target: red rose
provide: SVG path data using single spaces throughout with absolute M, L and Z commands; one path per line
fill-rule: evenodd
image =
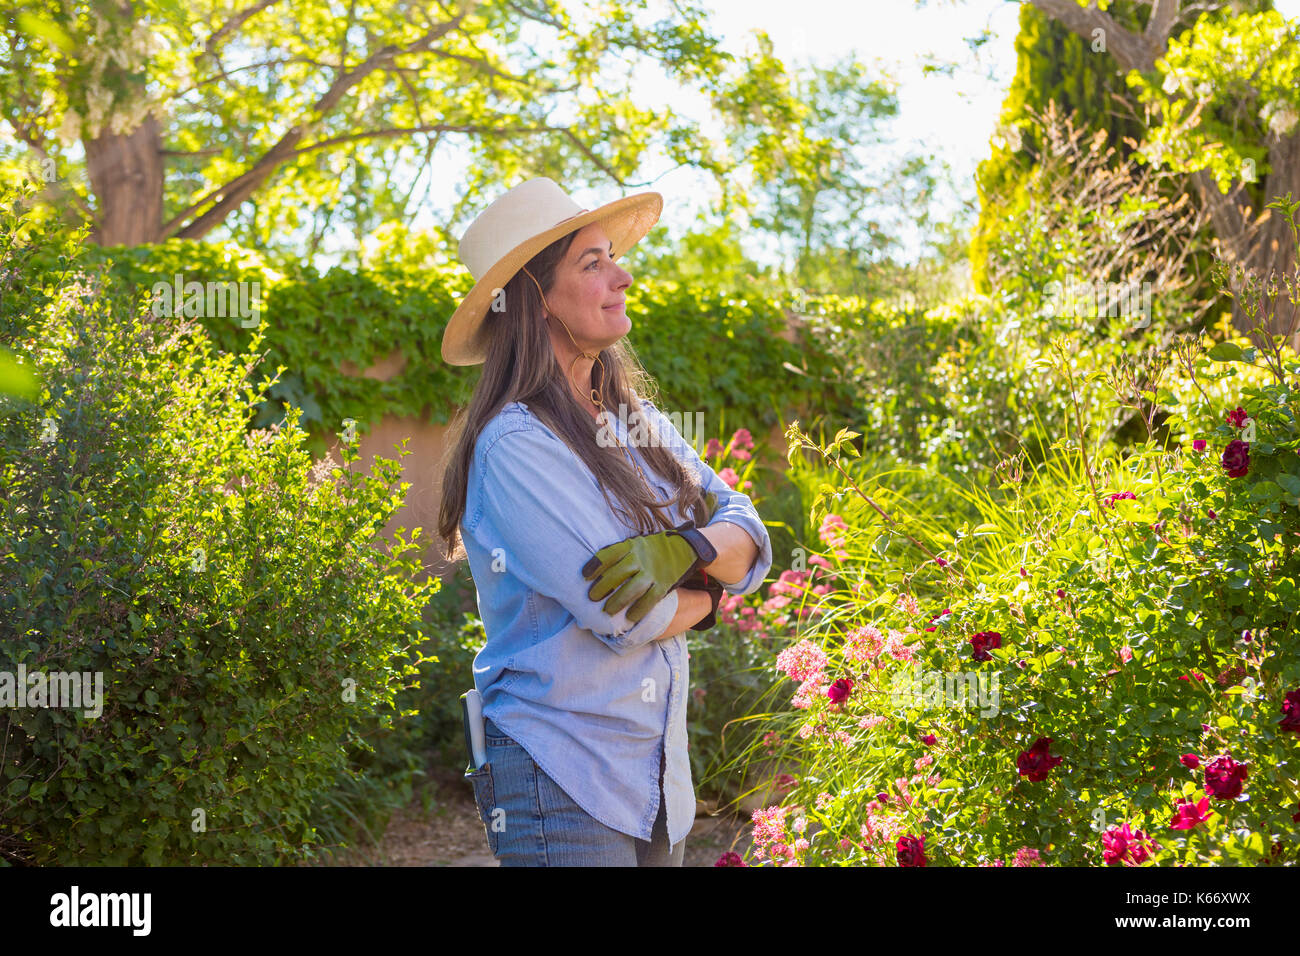
M 1243 477 L 1248 473 L 1249 465 L 1249 445 L 1243 441 L 1234 439 L 1225 449 L 1222 456 L 1222 465 L 1226 469 L 1228 477 Z
M 1285 731 L 1289 731 L 1300 734 L 1300 688 L 1287 693 L 1282 707 L 1283 717 L 1280 723 L 1280 728 Z
M 1046 779 L 1049 771 L 1063 761 L 1062 757 L 1054 756 L 1049 753 L 1049 748 L 1053 738 L 1039 737 L 1028 751 L 1023 751 L 1018 755 L 1017 764 L 1019 773 L 1031 781 L 1038 782 Z
M 1229 756 L 1218 756 L 1205 767 L 1205 792 L 1217 799 L 1230 800 L 1240 795 L 1247 776 L 1247 765 L 1238 763 Z
M 828 688 L 827 693 L 828 698 L 835 704 L 842 704 L 850 695 L 854 685 L 852 679 L 842 678 L 837 680 Z
M 927 623 L 930 625 L 925 628 L 926 631 L 934 631 L 938 628 L 932 625 L 934 621 L 946 615 L 951 614 L 951 609 L 946 608 L 938 614 L 931 617 Z
M 1189 830 L 1206 821 L 1213 812 L 1209 810 L 1209 796 L 1202 798 L 1199 803 L 1194 804 L 1187 800 L 1180 798 L 1170 825 L 1171 829 L 1180 830 Z
M 920 738 L 926 745 L 931 746 L 935 745 L 937 742 L 937 737 L 933 734 L 927 734 Z
M 915 866 L 924 867 L 927 863 L 924 851 L 925 836 L 915 837 L 908 835 L 900 836 L 896 843 L 896 853 L 899 866 L 906 867 Z
M 1200 452 L 1205 450 L 1206 446 L 1206 440 L 1202 439 L 1195 439 L 1193 442 L 1193 447 L 1195 451 Z
M 1191 769 L 1197 769 L 1200 765 L 1200 761 L 1198 755 L 1191 753 L 1181 755 L 1180 760 L 1183 765 Z
M 1000 648 L 1002 641 L 1000 632 L 989 631 L 987 632 L 979 632 L 972 636 L 969 641 L 973 648 L 973 659 L 977 661 L 993 660 L 988 651 L 992 649 Z
M 1240 428 L 1244 427 L 1244 423 L 1249 416 L 1242 407 L 1239 406 L 1227 414 L 1225 421 L 1229 424 Z

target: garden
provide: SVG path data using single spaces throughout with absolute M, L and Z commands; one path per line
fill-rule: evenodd
M 802 251 L 791 268 L 751 259 L 731 218 L 646 242 L 627 258 L 629 343 L 655 383 L 659 407 L 703 413 L 700 457 L 728 485 L 747 494 L 771 534 L 772 570 L 757 592 L 723 596 L 714 628 L 689 634 L 688 746 L 700 820 L 726 820 L 737 837 L 708 852 L 707 866 L 1024 867 L 1297 866 L 1300 858 L 1300 557 L 1300 109 L 1296 26 L 1264 2 L 1171 20 L 1151 62 L 1089 56 L 1086 32 L 1025 3 L 1002 124 L 979 171 L 978 221 L 957 230 L 927 220 L 928 253 L 918 262 L 808 226 L 818 201 L 850 212 L 857 184 L 826 173 L 862 131 L 834 125 L 851 94 L 875 130 L 898 108 L 888 92 L 853 69 L 808 74 L 825 85 L 790 90 L 769 42 L 740 64 L 716 56 L 701 11 L 682 13 L 669 63 L 713 88 L 729 128 L 730 165 L 696 160 L 725 183 L 755 170 L 763 200 L 749 221 Z M 90 18 L 51 1 L 7 24 L 0 55 L 32 76 L 0 82 L 11 144 L 0 150 L 0 847 L 0 866 L 334 866 L 374 850 L 394 822 L 475 810 L 431 781 L 459 780 L 466 758 L 459 700 L 486 635 L 466 564 L 440 566 L 429 522 L 410 521 L 437 478 L 407 447 L 362 445 L 377 428 L 444 429 L 473 396 L 478 372 L 440 360 L 444 324 L 472 285 L 449 230 L 413 226 L 411 157 L 356 129 L 359 115 L 405 130 L 425 123 L 403 83 L 436 90 L 448 116 L 491 111 L 462 92 L 492 87 L 474 37 L 515 41 L 500 4 L 456 22 L 441 74 L 374 59 L 345 95 L 340 71 L 299 133 L 322 146 L 260 142 L 285 89 L 315 89 L 310 48 L 281 13 L 247 14 L 267 47 L 289 51 L 245 101 L 217 54 L 245 20 L 205 26 L 207 52 L 182 55 L 187 12 L 167 2 Z M 530 153 L 508 137 L 486 136 L 464 181 L 445 191 L 462 223 L 517 180 L 585 168 L 591 150 L 567 144 Z M 605 159 L 628 182 L 644 145 L 625 131 L 636 117 L 692 157 L 700 133 L 609 93 Z M 906 162 L 882 175 L 896 209 L 935 187 L 935 173 Z M 140 148 L 173 164 L 148 197 L 116 175 Z M 414 63 L 433 43 L 379 3 L 400 54 Z M 630 40 L 615 30 L 571 51 L 578 72 Z M 1071 79 L 1073 69 L 1144 113 L 1118 115 Z M 1114 2 L 1112 28 L 1142 30 L 1151 5 Z M 151 113 L 173 75 L 175 116 Z M 341 234 L 345 249 L 332 264 L 316 255 Z M 1227 195 L 1252 209 L 1236 222 Z

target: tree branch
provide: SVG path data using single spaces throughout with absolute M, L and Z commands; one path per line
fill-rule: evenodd
M 250 18 L 278 1 L 276 0 L 259 0 L 259 2 L 237 13 L 213 33 L 204 44 L 203 52 L 215 56 L 214 50 L 218 42 L 237 30 Z
M 1125 71 L 1136 69 L 1145 72 L 1154 68 L 1154 61 L 1164 53 L 1172 27 L 1178 16 L 1181 0 L 1156 0 L 1145 34 L 1137 35 L 1121 27 L 1108 13 L 1097 8 L 1095 0 L 1091 0 L 1088 7 L 1082 7 L 1074 0 L 1030 0 L 1031 4 L 1085 39 L 1092 40 L 1094 30 L 1103 29 L 1107 51 L 1111 53 Z
M 292 127 L 244 173 L 219 189 L 215 190 L 174 217 L 163 227 L 162 236 L 166 238 L 174 234 L 180 238 L 201 238 L 238 208 L 285 160 L 295 153 L 295 149 L 307 132 L 307 123 L 299 122 Z M 418 39 L 404 46 L 389 44 L 376 51 L 354 69 L 340 74 L 309 111 L 315 115 L 313 123 L 330 113 L 349 90 L 375 71 L 391 65 L 397 56 L 417 52 L 427 52 L 433 43 L 458 27 L 463 20 L 477 5 L 478 0 L 466 0 L 465 9 L 449 20 L 435 26 Z M 184 217 L 215 197 L 215 205 L 183 228 L 178 228 Z

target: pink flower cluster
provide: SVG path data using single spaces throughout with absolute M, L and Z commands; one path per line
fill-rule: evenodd
M 777 669 L 794 680 L 805 681 L 820 678 L 828 662 L 827 653 L 819 646 L 806 638 L 797 643 L 781 651 L 776 662 Z
M 823 520 L 819 530 L 819 536 L 822 542 L 834 550 L 835 555 L 842 559 L 848 557 L 848 553 L 842 547 L 846 539 L 843 533 L 849 529 L 840 515 L 828 514 Z
M 753 833 L 753 857 L 760 860 L 770 857 L 774 864 L 785 866 L 799 866 L 798 854 L 808 849 L 809 842 L 802 838 L 795 839 L 792 847 L 790 842 L 791 838 L 786 829 L 786 815 L 792 808 L 781 806 L 775 806 L 764 809 L 757 809 L 752 813 Z

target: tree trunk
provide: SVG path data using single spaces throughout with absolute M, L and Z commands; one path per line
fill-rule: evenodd
M 84 142 L 88 175 L 97 206 L 93 241 L 102 246 L 147 244 L 157 242 L 161 237 L 164 182 L 160 127 L 153 115 L 148 115 L 139 127 L 123 136 L 104 129 L 96 139 Z

